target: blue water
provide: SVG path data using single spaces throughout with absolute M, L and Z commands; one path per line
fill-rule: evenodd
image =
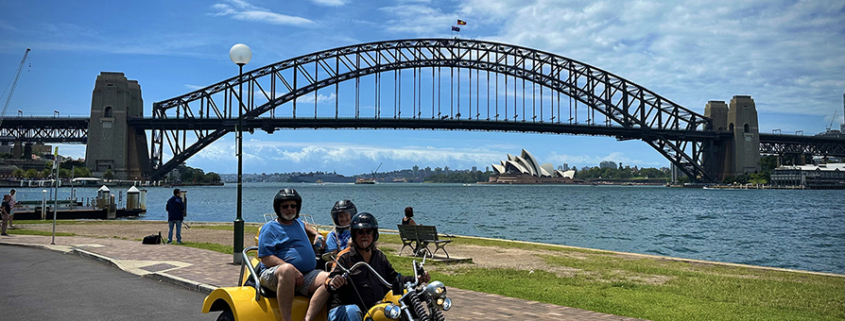
M 272 198 L 281 187 L 294 187 L 304 196 L 303 213 L 313 215 L 319 224 L 331 224 L 329 210 L 335 201 L 346 198 L 353 200 L 359 210 L 373 212 L 383 226 L 393 229 L 399 222 L 406 206 L 414 206 L 416 222 L 437 226 L 442 233 L 528 241 L 619 251 L 845 274 L 845 191 L 789 190 L 708 190 L 658 187 L 537 185 L 522 186 L 439 184 L 378 184 L 374 185 L 326 184 L 247 183 L 243 188 L 243 219 L 248 222 L 263 222 L 263 214 L 272 212 Z M 188 221 L 230 222 L 236 218 L 236 184 L 220 187 L 188 187 Z M 147 212 L 140 220 L 166 220 L 165 203 L 173 191 L 169 188 L 148 188 Z M 19 200 L 41 200 L 41 188 L 18 188 Z M 79 197 L 95 197 L 96 188 L 76 189 Z M 63 188 L 59 193 L 63 198 L 70 194 L 70 188 Z M 112 194 L 123 189 L 113 188 Z

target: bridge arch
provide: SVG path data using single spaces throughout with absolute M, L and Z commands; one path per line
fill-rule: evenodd
M 374 42 L 331 49 L 301 56 L 258 68 L 198 90 L 153 104 L 151 159 L 154 179 L 162 176 L 214 141 L 232 131 L 240 107 L 245 121 L 244 129 L 262 128 L 270 132 L 277 128 L 318 127 L 335 128 L 419 128 L 564 133 L 614 136 L 620 139 L 641 139 L 657 150 L 690 177 L 713 180 L 701 165 L 706 159 L 703 143 L 715 137 L 710 120 L 622 77 L 578 61 L 543 51 L 495 42 L 458 39 L 414 39 Z M 368 117 L 360 113 L 360 82 L 367 77 L 374 78 L 374 114 Z M 449 94 L 450 108 L 447 114 L 441 108 L 443 68 L 451 72 L 449 88 L 454 93 L 454 73 L 457 69 L 458 109 L 453 109 L 454 97 Z M 382 75 L 394 74 L 394 108 L 381 115 Z M 413 72 L 413 99 L 410 107 L 402 104 L 404 77 L 402 71 Z M 354 106 L 339 104 L 340 85 L 354 83 Z M 319 93 L 334 87 L 334 108 L 319 108 Z M 423 70 L 431 72 L 431 98 L 422 96 Z M 486 73 L 487 109 L 480 104 L 480 72 Z M 304 117 L 300 101 L 313 95 L 314 112 Z M 574 114 L 570 103 L 567 120 L 560 104 L 561 93 L 575 103 Z M 467 108 L 461 109 L 461 83 L 468 84 L 469 99 Z M 532 109 L 527 116 L 525 80 L 532 85 Z M 473 70 L 476 74 L 475 115 L 472 102 Z M 522 112 L 518 108 L 518 80 L 522 82 Z M 540 85 L 540 111 L 536 110 L 535 88 Z M 557 97 L 557 109 L 553 95 L 548 101 L 543 96 L 544 87 Z M 489 109 L 492 90 L 496 104 L 495 113 Z M 164 162 L 164 144 L 173 158 Z M 500 92 L 499 79 L 505 81 L 504 100 Z M 490 75 L 494 75 L 497 84 L 491 89 Z M 238 97 L 238 87 L 243 86 L 244 98 Z M 423 100 L 431 104 L 431 110 L 423 107 Z M 470 80 L 459 75 L 464 69 Z

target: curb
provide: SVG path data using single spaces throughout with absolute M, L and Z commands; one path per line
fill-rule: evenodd
M 170 275 L 155 272 L 143 275 L 143 277 L 152 279 L 160 282 L 164 282 L 184 288 L 193 291 L 199 292 L 207 295 L 217 288 L 216 286 L 195 282 L 190 280 Z

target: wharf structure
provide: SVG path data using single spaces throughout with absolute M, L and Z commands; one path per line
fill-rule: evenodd
M 554 169 L 552 163 L 539 164 L 535 157 L 523 148 L 520 156 L 514 156 L 507 153 L 507 160 L 501 160 L 499 164 L 491 164 L 495 174 L 490 176 L 489 181 L 479 183 L 496 184 L 574 184 L 583 183 L 583 181 L 574 179 L 575 170 L 571 170 L 563 171 Z
M 773 185 L 780 186 L 798 186 L 808 189 L 845 189 L 845 163 L 826 163 L 828 164 L 808 165 L 796 165 L 780 166 L 775 168 L 771 176 L 771 181 Z

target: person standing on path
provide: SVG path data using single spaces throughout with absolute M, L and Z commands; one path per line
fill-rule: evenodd
M 3 198 L 2 204 L 0 207 L 0 216 L 2 216 L 2 223 L 0 223 L 0 235 L 5 236 L 10 236 L 6 233 L 7 229 L 7 225 L 9 220 L 11 208 L 10 201 L 11 203 L 11 196 L 7 193 Z
M 16 191 L 15 189 L 11 189 L 9 194 L 11 198 L 10 203 L 10 208 L 11 208 L 8 213 L 9 217 L 9 228 L 14 229 L 13 222 L 13 218 L 14 212 L 13 214 L 14 209 L 17 205 L 16 198 Z
M 177 244 L 182 244 L 181 232 L 182 222 L 185 215 L 185 207 L 180 195 L 180 191 L 177 187 L 173 192 L 174 195 L 167 201 L 166 209 L 168 213 L 168 224 L 169 228 L 167 242 L 168 244 L 172 243 L 174 226 L 175 224 Z

